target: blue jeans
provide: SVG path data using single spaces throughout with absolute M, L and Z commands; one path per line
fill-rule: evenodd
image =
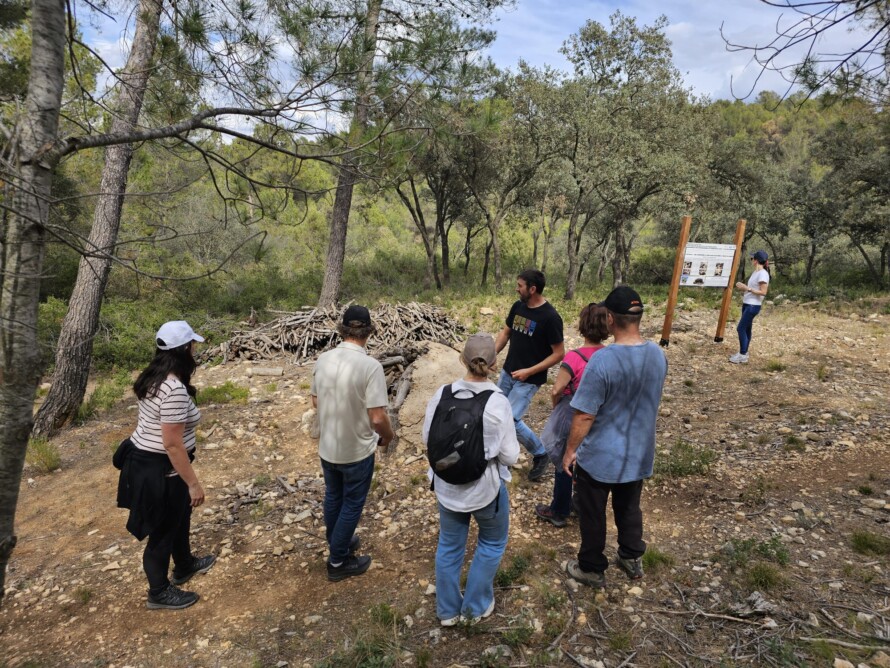
M 545 454 L 545 449 L 543 444 L 537 436 L 522 420 L 533 398 L 541 386 L 514 380 L 508 371 L 502 370 L 497 383 L 499 388 L 509 400 L 511 407 L 518 441 L 535 457 Z
M 501 480 L 499 494 L 489 505 L 472 512 L 454 512 L 439 504 L 440 529 L 436 559 L 436 595 L 437 615 L 441 620 L 450 619 L 462 614 L 469 618 L 481 616 L 494 599 L 493 582 L 507 544 L 509 524 L 509 500 L 506 487 Z M 468 573 L 465 593 L 462 598 L 459 587 L 471 516 L 475 517 L 479 530 L 476 549 Z
M 743 304 L 741 316 L 737 326 L 739 340 L 740 354 L 747 354 L 752 336 L 752 327 L 754 318 L 758 315 L 761 309 L 761 305 Z
M 571 506 L 573 487 L 573 477 L 563 471 L 562 465 L 556 465 L 555 470 L 553 493 L 553 497 L 550 506 L 551 511 L 556 515 L 567 517 L 571 512 Z
M 346 464 L 336 464 L 321 460 L 322 469 L 325 482 L 324 517 L 330 554 L 329 559 L 331 563 L 342 563 L 348 554 L 348 547 L 360 519 L 373 477 L 375 456 L 373 455 L 354 463 Z

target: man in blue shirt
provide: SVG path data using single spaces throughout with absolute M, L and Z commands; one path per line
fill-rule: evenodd
M 591 357 L 571 404 L 575 411 L 563 461 L 564 470 L 570 473 L 574 465 L 581 539 L 578 560 L 567 563 L 567 572 L 575 580 L 594 587 L 604 587 L 608 561 L 604 554 L 606 539 L 606 506 L 610 492 L 619 543 L 617 565 L 632 579 L 643 578 L 642 557 L 647 546 L 643 539 L 643 521 L 640 502 L 643 480 L 652 475 L 655 450 L 656 420 L 667 369 L 665 356 L 657 345 L 641 338 L 640 327 L 644 306 L 639 295 L 630 287 L 620 286 L 613 290 L 602 304 L 608 309 L 608 325 L 615 342 Z

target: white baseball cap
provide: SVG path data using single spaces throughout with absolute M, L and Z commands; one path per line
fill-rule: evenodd
M 162 325 L 156 334 L 156 343 L 158 348 L 162 350 L 169 350 L 177 348 L 186 344 L 192 341 L 199 342 L 204 342 L 204 338 L 196 333 L 186 321 L 169 321 Z

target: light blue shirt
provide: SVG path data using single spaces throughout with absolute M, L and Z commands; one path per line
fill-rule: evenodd
M 655 447 L 656 420 L 667 370 L 667 359 L 656 343 L 647 342 L 641 345 L 609 345 L 590 358 L 577 391 L 571 402 L 573 409 L 595 416 L 592 427 L 577 451 L 577 463 L 595 480 L 605 483 L 623 483 L 641 480 L 652 476 Z

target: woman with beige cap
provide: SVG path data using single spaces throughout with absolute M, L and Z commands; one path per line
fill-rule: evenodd
M 429 476 L 438 501 L 440 528 L 436 560 L 437 615 L 443 626 L 452 626 L 461 621 L 478 621 L 491 615 L 495 605 L 493 582 L 507 543 L 509 524 L 509 501 L 505 482 L 512 480 L 508 467 L 515 464 L 520 453 L 510 402 L 489 378 L 496 368 L 495 340 L 488 334 L 475 334 L 468 339 L 460 358 L 467 371 L 463 378 L 438 389 L 428 404 L 422 433 L 431 461 Z M 439 441 L 448 419 L 442 415 L 458 416 L 457 423 L 467 430 L 467 436 L 456 444 L 456 448 L 471 449 L 471 444 L 478 445 L 480 430 L 483 450 L 469 465 L 475 469 L 470 474 L 453 476 L 451 470 L 468 462 L 452 463 L 459 455 L 453 452 L 446 463 L 433 457 L 434 443 Z M 476 549 L 467 576 L 465 593 L 460 593 L 460 576 L 466 550 L 470 522 L 474 517 L 479 529 Z

